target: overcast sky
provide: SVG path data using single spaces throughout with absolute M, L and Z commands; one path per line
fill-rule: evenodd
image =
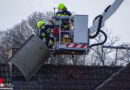
M 68 10 L 69 10 L 76 13 L 77 14 L 85 14 L 89 15 L 89 26 L 91 25 L 93 18 L 99 14 L 101 14 L 106 7 L 114 2 L 114 0 L 0 0 L 0 30 L 5 30 L 12 27 L 16 24 L 21 22 L 22 19 L 27 19 L 27 17 L 35 11 L 39 11 L 43 12 L 48 11 L 53 11 L 53 7 L 57 7 L 59 3 L 63 3 L 67 6 Z M 106 21 L 105 28 L 106 28 L 112 31 L 113 35 L 120 37 L 122 42 L 130 42 L 130 6 L 130 0 L 125 0 L 122 5 L 121 5 L 117 11 L 110 19 Z

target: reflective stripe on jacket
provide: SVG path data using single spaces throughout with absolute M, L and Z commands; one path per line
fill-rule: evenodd
M 67 11 L 69 10 L 65 10 L 62 12 L 58 11 L 56 14 L 56 16 L 72 16 L 71 12 Z

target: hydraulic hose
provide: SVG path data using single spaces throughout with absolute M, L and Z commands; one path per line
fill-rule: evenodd
M 98 43 L 90 45 L 90 49 L 91 48 L 95 46 L 104 44 L 107 40 L 107 36 L 105 32 L 101 30 L 98 32 L 101 32 L 104 36 L 105 37 L 104 41 L 103 41 L 100 43 Z
M 96 19 L 100 18 L 99 21 L 98 28 L 96 34 L 92 36 L 90 34 L 89 38 L 93 39 L 94 38 L 98 35 L 101 28 L 103 16 L 101 15 L 97 15 L 99 16 L 95 17 L 93 23 Z M 105 14 L 109 9 L 111 6 L 110 4 L 104 11 Z
M 110 4 L 104 11 L 105 14 L 111 6 Z
M 102 23 L 102 20 L 103 16 L 101 15 L 97 15 L 99 16 L 95 17 L 94 21 L 95 20 L 98 18 L 99 18 L 99 22 L 97 30 L 98 31 L 94 34 L 96 35 L 91 36 L 90 34 L 89 37 L 89 38 L 93 39 L 94 38 L 99 34 Z
M 94 38 L 99 34 L 99 32 L 103 34 L 105 38 L 103 42 L 102 40 L 102 42 L 90 45 L 90 49 L 91 48 L 95 46 L 104 44 L 107 40 L 107 36 L 105 32 L 101 30 L 102 21 L 103 17 L 102 15 L 98 15 L 97 18 L 96 16 L 93 22 L 97 19 L 99 18 L 99 22 L 98 27 L 96 34 L 92 36 L 90 34 L 89 38 L 93 39 Z M 111 6 L 110 4 L 104 11 L 105 14 L 107 11 L 108 11 Z

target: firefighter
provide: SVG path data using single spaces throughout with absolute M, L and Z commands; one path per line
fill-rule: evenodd
M 71 12 L 67 10 L 67 7 L 62 3 L 61 2 L 58 6 L 58 11 L 55 16 L 72 16 Z M 65 30 L 69 30 L 70 26 L 70 21 L 69 23 L 70 20 L 65 20 L 62 22 L 63 24 L 62 28 Z M 72 21 L 73 20 L 71 20 L 71 21 Z
M 61 2 L 58 6 L 58 12 L 54 15 L 57 16 L 68 16 L 72 17 L 72 19 L 68 19 L 62 20 L 62 22 L 61 29 L 64 30 L 71 30 L 71 25 L 73 21 L 73 16 L 71 12 L 67 10 L 67 7 L 62 3 Z M 68 42 L 71 40 L 68 40 L 72 37 L 71 33 L 65 32 L 67 33 L 63 32 L 65 33 L 62 33 L 61 38 L 62 38 L 62 42 Z M 66 38 L 66 36 L 67 36 L 67 37 Z
M 67 10 L 67 9 L 63 3 L 60 3 L 58 6 L 58 13 L 57 11 L 56 16 L 72 16 L 71 12 Z
M 42 39 L 46 39 L 45 40 L 46 45 L 50 48 L 52 48 L 52 46 L 54 42 L 54 39 L 52 34 L 51 36 L 51 31 L 54 27 L 54 25 L 46 25 L 44 21 L 38 21 L 37 26 L 38 29 L 40 29 L 40 33 L 39 37 Z

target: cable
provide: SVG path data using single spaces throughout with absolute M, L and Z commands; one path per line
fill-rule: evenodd
M 102 21 L 103 17 L 102 15 L 98 15 L 97 18 L 96 16 L 93 22 L 93 24 L 95 20 L 99 18 L 99 22 L 98 27 L 96 34 L 92 36 L 90 34 L 89 38 L 93 39 L 93 38 L 97 37 L 97 35 L 101 32 L 104 36 L 105 38 L 103 42 L 102 40 L 102 42 L 90 45 L 90 49 L 91 48 L 95 46 L 104 44 L 107 40 L 107 36 L 105 32 L 101 30 Z M 111 6 L 110 4 L 104 11 L 105 14 L 109 9 Z
M 104 44 L 107 40 L 107 36 L 105 32 L 101 30 L 98 32 L 101 32 L 104 36 L 105 37 L 104 41 L 103 41 L 100 43 L 98 43 L 90 45 L 90 49 L 91 48 L 95 46 Z
M 110 4 L 104 11 L 106 13 L 111 6 Z
M 98 35 L 101 27 L 102 21 L 103 16 L 101 15 L 97 15 L 99 16 L 95 17 L 94 21 L 98 18 L 99 18 L 99 22 L 98 27 L 96 34 L 92 36 L 90 35 L 89 34 L 89 38 L 93 39 L 94 38 Z

